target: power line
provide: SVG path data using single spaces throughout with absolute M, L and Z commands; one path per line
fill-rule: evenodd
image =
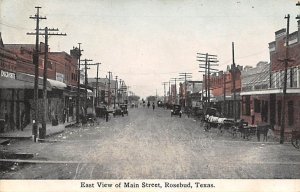
M 39 32 L 40 30 L 39 25 L 39 21 L 47 18 L 45 17 L 41 17 L 39 14 L 39 9 L 42 8 L 38 6 L 34 8 L 38 9 L 37 10 L 37 12 L 35 16 L 31 16 L 28 18 L 33 19 L 37 20 L 36 21 L 36 33 L 33 35 L 36 35 L 36 39 L 35 52 L 33 56 L 33 63 L 35 66 L 35 71 L 34 90 L 34 101 L 33 108 L 34 114 L 33 119 L 33 123 L 32 130 L 34 143 L 35 142 L 37 141 L 38 127 L 38 97 L 39 99 L 38 92 L 38 87 L 39 69 Z

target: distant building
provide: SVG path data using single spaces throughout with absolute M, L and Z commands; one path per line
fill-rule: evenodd
M 227 71 L 222 71 L 210 74 L 210 80 L 209 84 L 210 88 L 210 102 L 214 103 L 214 107 L 216 107 L 224 116 L 229 117 L 234 117 L 234 105 L 236 109 L 236 116 L 238 119 L 240 112 L 240 102 L 241 80 L 241 72 L 243 69 L 243 67 L 238 65 L 235 71 L 229 68 L 228 69 Z M 235 91 L 236 97 L 235 106 L 234 103 L 234 99 L 233 78 L 232 76 L 234 72 L 235 74 Z M 203 85 L 204 89 L 203 90 L 203 96 L 206 97 L 205 82 L 204 80 Z M 205 76 L 203 78 L 205 81 Z
M 268 96 L 264 95 L 260 95 L 261 91 L 268 89 L 270 80 L 269 75 L 270 77 L 270 65 L 268 62 L 264 62 L 260 61 L 255 67 L 247 67 L 243 70 L 241 75 L 242 89 L 241 93 L 242 99 L 241 114 L 241 118 L 251 124 L 258 124 L 264 122 L 268 122 L 269 118 L 268 119 L 269 111 L 269 100 Z M 251 115 L 251 109 L 253 110 Z

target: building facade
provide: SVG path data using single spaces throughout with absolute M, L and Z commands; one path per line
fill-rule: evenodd
M 285 101 L 283 104 L 284 69 L 284 62 L 286 58 L 286 53 L 287 49 L 286 44 L 286 29 L 282 29 L 275 32 L 275 41 L 269 43 L 270 61 L 270 66 L 258 66 L 255 68 L 261 68 L 261 73 L 254 69 L 256 80 L 254 79 L 250 87 L 248 82 L 248 85 L 244 84 L 242 95 L 243 99 L 243 118 L 254 124 L 266 123 L 270 124 L 274 127 L 274 131 L 277 136 L 279 136 L 282 122 L 282 114 L 285 120 L 284 125 L 285 139 L 288 139 L 291 135 L 291 130 L 300 130 L 300 53 L 300 26 L 298 20 L 298 31 L 291 33 L 288 38 L 289 42 L 288 53 L 289 51 L 287 69 L 287 80 L 286 85 L 287 85 Z M 282 111 L 284 107 L 286 111 Z
M 0 122 L 4 122 L 0 127 L 2 132 L 18 129 L 23 129 L 27 126 L 32 123 L 33 107 L 33 103 L 34 75 L 35 67 L 33 63 L 33 56 L 35 45 L 31 44 L 4 44 L 0 35 L 0 68 L 1 72 L 0 93 Z M 75 107 L 77 80 L 77 58 L 64 52 L 49 52 L 47 67 L 47 105 L 47 122 L 51 122 L 54 118 L 61 122 L 70 121 L 75 119 Z M 38 88 L 39 92 L 38 105 L 38 119 L 40 123 L 42 119 L 43 99 L 42 91 L 43 85 L 44 57 L 43 53 L 45 47 L 42 42 L 39 47 L 40 51 L 39 64 L 39 71 Z
M 227 71 L 221 71 L 216 73 L 212 73 L 209 78 L 210 99 L 210 103 L 220 111 L 225 117 L 234 118 L 234 113 L 237 119 L 240 115 L 240 108 L 241 102 L 240 98 L 241 84 L 241 72 L 243 69 L 243 67 L 238 65 L 235 70 L 229 69 L 229 66 Z M 235 74 L 235 89 L 234 91 L 233 78 L 233 74 Z M 204 97 L 205 95 L 205 87 L 203 91 Z M 203 84 L 205 85 L 205 80 Z
M 241 115 L 241 119 L 243 119 L 250 124 L 254 124 L 256 125 L 262 123 L 267 123 L 269 120 L 269 116 L 270 112 L 269 107 L 269 96 L 267 95 L 255 94 L 267 89 L 268 89 L 270 80 L 269 76 L 270 74 L 270 64 L 267 62 L 260 62 L 254 67 L 250 67 L 246 66 L 242 72 L 241 75 L 242 89 L 241 94 L 242 100 L 241 111 L 242 111 Z

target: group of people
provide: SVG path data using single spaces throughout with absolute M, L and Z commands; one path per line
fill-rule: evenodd
M 152 105 L 153 111 L 155 108 L 155 103 L 153 101 Z M 150 101 L 148 101 L 147 106 L 149 108 L 151 104 L 150 105 Z M 143 107 L 145 107 L 145 101 L 143 101 Z

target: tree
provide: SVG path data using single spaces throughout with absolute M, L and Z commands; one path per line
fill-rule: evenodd
M 156 100 L 156 96 L 148 96 L 147 99 L 147 101 L 154 102 Z
M 135 101 L 139 101 L 140 97 L 135 95 L 131 95 L 133 96 L 128 96 L 128 98 L 129 102 Z

